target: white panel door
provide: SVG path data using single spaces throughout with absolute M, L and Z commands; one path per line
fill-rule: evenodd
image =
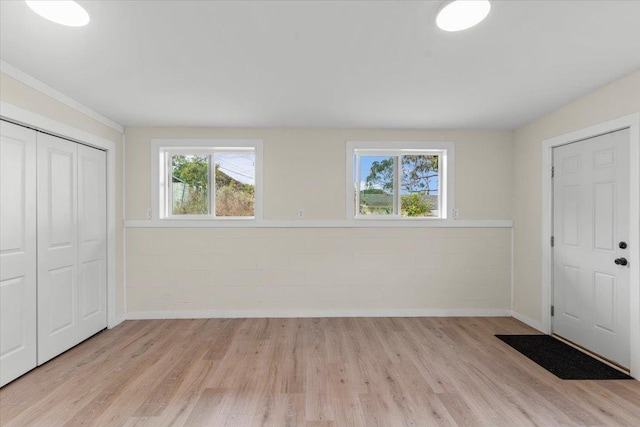
M 79 275 L 78 290 L 79 340 L 83 340 L 107 327 L 106 286 L 107 271 L 106 266 L 106 152 L 78 144 L 78 244 L 79 254 L 78 271 Z
M 629 250 L 626 246 L 629 236 L 629 130 L 626 129 L 555 148 L 553 152 L 554 177 L 553 182 L 554 197 L 553 230 L 554 240 L 553 303 L 555 310 L 553 318 L 553 332 L 625 367 L 630 366 L 630 322 L 629 265 L 621 265 L 629 261 Z
M 36 366 L 36 229 L 36 132 L 32 130 L 0 120 L 0 387 Z
M 77 144 L 63 139 L 39 133 L 37 142 L 38 256 L 38 363 L 41 364 L 76 344 L 78 340 L 78 246 L 77 232 L 78 228 L 77 213 Z

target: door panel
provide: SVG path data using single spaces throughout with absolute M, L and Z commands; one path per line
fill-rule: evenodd
M 25 337 L 26 333 L 21 314 L 25 311 L 29 303 L 26 299 L 25 290 L 26 286 L 25 281 L 25 275 L 14 278 L 0 281 L 0 302 L 3 315 L 2 342 L 2 356 L 5 356 L 25 348 Z M 11 319 L 17 319 L 13 323 Z
M 609 252 L 614 251 L 615 230 L 616 190 L 616 186 L 615 182 L 594 183 L 594 225 L 593 227 L 595 236 L 594 239 L 594 246 L 596 250 Z
M 101 263 L 99 259 L 81 264 L 80 269 L 80 319 L 82 321 L 96 314 L 102 309 L 101 274 Z
M 107 276 L 106 263 L 106 152 L 80 145 L 78 149 L 78 226 L 79 260 L 80 271 L 79 278 L 79 335 L 80 341 L 107 327 L 106 294 L 106 280 Z
M 52 308 L 49 312 L 50 316 L 48 320 L 50 327 L 50 334 L 53 335 L 70 328 L 74 328 L 75 324 L 75 310 L 74 306 L 75 300 L 74 295 L 75 280 L 74 276 L 75 270 L 74 266 L 68 266 L 48 271 L 49 275 L 46 279 L 49 289 L 50 300 L 49 302 Z
M 579 192 L 580 188 L 577 186 L 567 186 L 563 188 L 564 194 L 563 226 L 562 241 L 565 245 L 578 246 L 579 242 L 578 230 L 579 206 Z
M 0 121 L 0 387 L 36 366 L 36 213 L 36 132 L 4 121 Z
M 553 320 L 553 332 L 623 366 L 628 367 L 630 362 L 629 309 L 629 267 L 614 264 L 616 258 L 629 256 L 628 249 L 619 249 L 618 243 L 629 239 L 629 130 L 626 129 L 555 148 L 553 152 L 555 176 L 553 182 L 554 199 L 553 232 L 555 239 L 554 255 L 553 294 L 555 313 Z
M 38 134 L 37 164 L 38 168 L 37 186 L 38 210 L 38 364 L 43 363 L 74 345 L 78 343 L 78 280 L 77 209 L 77 150 L 78 144 L 45 134 Z
M 565 304 L 563 308 L 563 313 L 567 316 L 577 321 L 580 321 L 581 315 L 580 299 L 570 297 L 573 295 L 579 294 L 581 291 L 579 282 L 580 268 L 564 265 L 564 273 L 562 277 L 564 285 L 564 298 Z
M 615 325 L 615 316 L 616 278 L 614 275 L 598 272 L 594 272 L 594 322 L 595 327 L 599 328 L 607 332 L 614 333 Z
M 75 213 L 76 205 L 75 193 L 76 151 L 64 151 L 60 149 L 51 149 L 47 151 L 48 187 L 41 190 L 48 192 L 48 215 L 47 220 L 49 224 L 49 243 L 51 247 L 74 246 L 75 234 L 74 230 L 76 217 Z

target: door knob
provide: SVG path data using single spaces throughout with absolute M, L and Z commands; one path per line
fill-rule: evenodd
M 615 259 L 615 261 L 614 261 L 616 265 L 626 266 L 628 263 L 627 259 L 623 257 L 621 258 Z

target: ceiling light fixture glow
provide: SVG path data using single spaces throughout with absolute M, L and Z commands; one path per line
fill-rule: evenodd
M 436 19 L 436 23 L 440 29 L 451 32 L 464 30 L 472 27 L 478 24 L 486 18 L 490 11 L 491 5 L 488 0 L 455 0 L 446 4 L 439 12 Z
M 87 25 L 90 21 L 90 17 L 84 8 L 74 1 L 69 0 L 59 1 L 52 0 L 48 1 L 25 0 L 28 6 L 35 12 L 41 16 L 53 22 L 67 26 L 78 27 Z

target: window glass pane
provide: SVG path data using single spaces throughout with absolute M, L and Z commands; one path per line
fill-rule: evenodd
M 402 157 L 402 169 L 400 189 L 401 193 L 401 215 L 408 217 L 416 217 L 439 216 L 439 159 L 439 155 L 406 155 Z
M 394 215 L 394 156 L 360 156 L 360 205 L 358 211 L 359 215 Z
M 174 155 L 171 159 L 172 170 L 171 189 L 172 202 L 171 211 L 173 215 L 204 215 L 208 214 L 209 199 L 208 192 L 208 178 L 209 156 L 201 155 Z
M 353 182 L 353 213 L 358 212 L 358 200 L 357 196 L 358 186 L 358 156 L 354 153 L 353 160 L 353 178 L 352 176 Z
M 241 152 L 219 152 L 214 155 L 215 171 L 215 215 L 222 217 L 253 217 L 255 214 L 254 208 L 255 194 L 255 151 L 243 151 Z

